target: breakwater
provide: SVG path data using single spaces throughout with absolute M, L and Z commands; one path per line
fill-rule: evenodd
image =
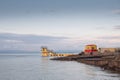
M 113 71 L 120 72 L 120 53 L 116 54 L 106 55 L 99 54 L 101 55 L 75 55 L 71 56 L 63 57 L 52 58 L 51 60 L 55 60 L 68 61 L 77 61 L 78 62 L 87 64 L 92 65 L 99 66 L 104 69 L 112 70 Z

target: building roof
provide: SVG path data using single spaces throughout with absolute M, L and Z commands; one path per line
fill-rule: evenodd
M 97 46 L 94 44 L 87 44 L 89 45 L 85 45 L 88 46 Z

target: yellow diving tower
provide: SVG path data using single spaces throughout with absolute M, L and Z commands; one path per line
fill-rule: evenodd
M 42 52 L 42 56 L 45 57 L 49 56 L 49 49 L 48 51 L 47 47 L 42 47 L 41 52 Z

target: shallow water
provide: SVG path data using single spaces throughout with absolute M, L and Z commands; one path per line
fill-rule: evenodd
M 0 54 L 0 80 L 120 80 L 120 74 L 114 73 L 108 71 L 104 71 L 104 70 L 98 67 L 96 67 L 84 64 L 75 62 L 73 61 L 53 61 L 48 59 L 50 58 L 46 57 L 41 57 L 39 53 L 33 53 L 27 54 L 24 53 L 20 54 Z

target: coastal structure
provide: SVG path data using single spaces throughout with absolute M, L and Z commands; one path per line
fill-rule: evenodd
M 120 52 L 120 48 L 97 48 L 97 45 L 93 44 L 90 44 L 86 45 L 82 54 L 87 55 L 94 55 L 92 56 L 100 54 L 105 55 L 115 54 L 119 52 Z M 45 57 L 51 56 L 56 57 L 62 57 L 74 55 L 76 54 L 66 53 L 57 53 L 51 50 L 50 50 L 46 47 L 42 47 L 41 50 L 42 56 Z
M 111 54 L 115 54 L 119 52 L 120 52 L 120 48 L 97 48 L 97 45 L 93 44 L 88 44 L 90 45 L 86 45 L 84 50 L 84 54 L 89 55 L 94 55 L 101 54 L 101 53 L 106 55 L 109 54 L 107 55 Z
M 98 52 L 97 45 L 93 44 L 88 44 L 90 45 L 86 45 L 84 51 L 85 54 L 90 54 L 97 53 Z
M 120 52 L 120 48 L 100 48 L 98 49 L 100 53 L 113 53 Z
M 49 57 L 47 56 L 56 57 L 63 57 L 72 55 L 74 54 L 66 53 L 56 53 L 51 50 L 47 50 L 49 49 L 47 47 L 43 47 L 41 48 L 42 56 L 45 57 Z
M 45 56 L 43 57 L 48 56 L 49 56 L 49 52 L 47 48 L 46 47 L 42 47 L 41 52 L 42 52 L 42 56 Z

